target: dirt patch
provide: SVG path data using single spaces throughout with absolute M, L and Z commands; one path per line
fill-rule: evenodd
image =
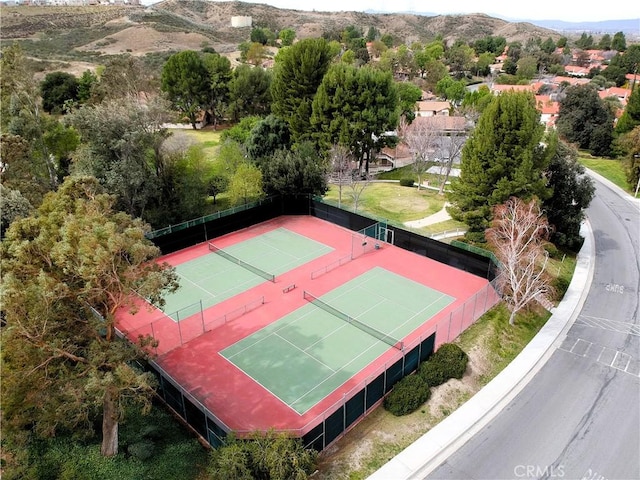
M 77 48 L 77 50 L 99 52 L 104 55 L 114 55 L 128 52 L 136 56 L 142 56 L 147 53 L 161 51 L 200 50 L 204 44 L 211 43 L 207 37 L 199 33 L 173 32 L 161 32 L 149 27 L 138 25 L 134 25 L 95 42 Z
M 488 372 L 491 364 L 483 347 L 484 342 L 480 341 L 468 351 L 469 361 L 466 373 L 461 380 L 453 379 L 438 387 L 432 389 L 431 399 L 412 414 L 400 417 L 394 417 L 381 406 L 368 415 L 343 437 L 336 442 L 328 449 L 321 453 L 319 460 L 318 471 L 312 478 L 326 480 L 364 478 L 376 470 L 450 414 L 482 388 L 481 377 Z

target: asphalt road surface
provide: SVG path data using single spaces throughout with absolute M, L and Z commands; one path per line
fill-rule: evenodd
M 586 302 L 563 342 L 540 371 L 510 404 L 489 424 L 429 475 L 428 479 L 569 479 L 600 480 L 640 480 L 640 213 L 638 206 L 621 197 L 602 183 L 596 181 L 597 193 L 587 213 L 594 234 L 596 259 L 594 276 Z

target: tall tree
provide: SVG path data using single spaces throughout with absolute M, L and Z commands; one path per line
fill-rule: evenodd
M 229 84 L 229 112 L 233 121 L 238 121 L 244 117 L 258 115 L 263 116 L 269 114 L 271 107 L 271 101 L 272 97 L 270 88 L 272 76 L 270 71 L 259 68 L 253 68 L 247 65 L 240 65 L 234 69 L 232 78 Z
M 396 86 L 398 93 L 399 103 L 401 111 L 400 114 L 409 124 L 413 121 L 415 117 L 416 103 L 421 99 L 422 93 L 421 89 L 413 83 L 407 82 L 397 82 Z
M 328 162 L 318 154 L 309 141 L 298 144 L 294 150 L 278 150 L 270 158 L 263 158 L 259 165 L 263 173 L 264 190 L 269 195 L 273 194 L 288 195 L 300 194 L 323 195 L 327 192 L 327 175 L 329 168 Z
M 635 190 L 635 196 L 637 197 L 640 186 L 640 126 L 636 126 L 634 129 L 619 137 L 618 141 L 626 158 L 626 172 L 628 185 Z
M 399 116 L 398 94 L 390 72 L 384 72 L 367 67 L 357 68 L 342 64 L 337 64 L 332 66 L 325 76 L 313 101 L 313 111 L 310 122 L 316 133 L 316 137 L 323 151 L 328 150 L 332 144 L 341 144 L 348 147 L 358 161 L 360 170 L 368 171 L 369 162 L 374 152 L 393 139 L 383 134 L 396 128 Z
M 554 244 L 576 250 L 583 244 L 580 235 L 580 226 L 585 216 L 585 211 L 593 198 L 595 191 L 594 183 L 585 173 L 585 169 L 577 160 L 577 151 L 554 136 L 550 141 L 556 143 L 555 151 L 545 175 L 553 194 L 543 202 L 542 207 L 545 213 L 549 224 L 552 228 L 551 233 L 551 239 Z
M 541 144 L 545 128 L 540 122 L 540 115 L 536 108 L 535 100 L 532 94 L 523 92 L 506 92 L 492 99 L 482 113 L 474 130 L 462 149 L 461 176 L 452 180 L 452 191 L 449 198 L 452 203 L 449 211 L 454 219 L 464 222 L 469 226 L 468 237 L 478 240 L 483 239 L 483 233 L 491 221 L 493 207 L 504 202 L 512 196 L 527 199 L 533 196 L 544 199 L 548 196 L 546 184 L 543 174 L 549 162 L 549 152 Z
M 278 150 L 284 149 L 288 149 L 291 145 L 290 133 L 288 124 L 280 118 L 273 115 L 269 115 L 257 123 L 252 130 L 246 143 L 246 147 L 247 153 L 252 160 L 257 161 L 265 157 L 269 157 Z
M 2 167 L 0 171 L 2 184 L 7 188 L 18 191 L 34 206 L 39 206 L 43 197 L 51 188 L 47 171 L 38 167 L 32 159 L 30 146 L 27 140 L 18 135 L 13 135 L 9 133 L 3 133 L 0 137 L 0 157 L 2 160 Z
M 407 146 L 412 154 L 413 158 L 412 168 L 417 177 L 418 190 L 421 188 L 422 180 L 434 156 L 438 139 L 438 132 L 433 128 L 431 123 L 423 120 L 429 120 L 426 118 L 421 118 L 406 128 L 406 132 L 402 134 L 404 142 Z
M 257 200 L 263 197 L 264 193 L 263 186 L 263 175 L 259 168 L 251 163 L 247 162 L 242 162 L 236 169 L 231 177 L 228 189 L 228 193 L 232 204 L 246 204 L 253 200 Z
M 621 52 L 625 51 L 627 47 L 626 42 L 626 38 L 623 32 L 622 33 L 621 31 L 614 34 L 611 44 L 611 48 L 616 51 Z
M 471 70 L 472 65 L 475 54 L 472 48 L 460 41 L 445 52 L 445 56 L 449 65 L 451 73 L 458 79 L 464 77 L 465 73 Z
M 12 222 L 19 218 L 25 218 L 32 212 L 33 208 L 29 201 L 17 190 L 13 190 L 0 184 L 0 241 L 4 236 L 6 231 Z
M 309 38 L 298 42 L 285 50 L 281 50 L 276 59 L 271 90 L 273 100 L 272 107 L 273 113 L 288 122 L 293 139 L 297 142 L 310 135 L 311 131 L 310 120 L 312 109 L 312 101 L 331 61 L 330 49 L 326 41 L 321 38 Z
M 622 115 L 618 120 L 615 129 L 617 134 L 623 134 L 633 130 L 636 126 L 640 125 L 640 84 L 634 87 L 626 105 Z
M 338 185 L 338 206 L 341 207 L 342 201 L 343 185 L 350 185 L 353 181 L 351 158 L 349 150 L 341 145 L 335 144 L 332 145 L 328 155 L 331 167 L 330 170 L 330 182 Z
M 91 93 L 96 103 L 106 100 L 115 100 L 125 98 L 137 98 L 140 96 L 147 96 L 158 89 L 158 80 L 140 58 L 129 55 L 123 56 L 116 56 L 107 62 L 103 71 L 96 85 L 92 85 Z M 90 81 L 90 78 L 85 78 L 85 81 Z
M 442 131 L 438 133 L 439 139 L 437 143 L 437 148 L 436 153 L 440 160 L 440 175 L 441 179 L 438 194 L 443 195 L 451 173 L 454 163 L 459 156 L 466 141 L 466 133 L 454 132 L 447 133 Z
M 193 128 L 196 129 L 196 120 L 198 113 L 205 109 L 209 102 L 210 76 L 204 63 L 197 51 L 185 50 L 170 56 L 163 68 L 162 75 L 162 90 L 166 93 L 168 98 L 176 109 L 188 118 Z
M 19 45 L 15 44 L 3 50 L 0 60 L 0 125 L 3 133 L 8 133 L 20 136 L 29 144 L 29 159 L 31 163 L 31 172 L 33 176 L 45 181 L 46 189 L 51 190 L 56 189 L 58 177 L 54 160 L 48 149 L 44 139 L 45 132 L 56 123 L 44 111 L 42 107 L 39 86 L 34 79 L 34 73 L 28 65 L 26 56 Z M 25 196 L 28 192 L 22 192 Z
M 562 138 L 571 143 L 577 144 L 580 148 L 588 149 L 595 155 L 605 155 L 609 153 L 611 142 L 613 138 L 613 118 L 594 86 L 589 84 L 568 87 L 565 96 L 561 101 L 558 118 L 556 123 L 558 132 Z
M 57 191 L 47 196 L 35 215 L 13 222 L 1 244 L 3 280 L 1 298 L 6 321 L 2 337 L 3 380 L 2 384 L 4 428 L 17 435 L 26 428 L 41 436 L 53 436 L 60 430 L 91 431 L 93 422 L 102 417 L 102 455 L 114 456 L 118 449 L 118 426 L 126 403 L 134 399 L 149 407 L 152 376 L 135 369 L 131 364 L 140 354 L 132 345 L 117 338 L 114 326 L 115 314 L 119 309 L 132 307 L 132 290 L 158 305 L 163 304 L 162 295 L 177 288 L 176 276 L 172 268 L 153 261 L 160 251 L 144 238 L 148 226 L 114 209 L 114 197 L 104 194 L 97 181 L 87 177 L 69 177 Z
M 543 246 L 549 232 L 549 227 L 534 198 L 526 202 L 513 196 L 505 204 L 495 205 L 492 226 L 487 231 L 487 239 L 493 247 L 500 264 L 498 280 L 510 312 L 509 323 L 513 325 L 517 313 L 537 298 L 550 292 L 551 288 L 546 273 L 548 255 Z
M 79 86 L 77 78 L 73 75 L 65 72 L 53 72 L 46 75 L 40 86 L 44 110 L 49 113 L 55 113 L 59 114 L 64 112 L 65 103 L 69 102 L 73 104 L 78 101 L 78 88 Z
M 207 70 L 209 83 L 208 102 L 207 106 L 214 128 L 216 127 L 219 120 L 222 119 L 229 103 L 229 83 L 232 77 L 231 63 L 229 59 L 216 53 L 208 53 L 204 55 L 204 65 Z
M 85 106 L 70 114 L 67 119 L 79 132 L 84 146 L 74 155 L 73 170 L 79 173 L 95 176 L 108 191 L 118 197 L 118 207 L 135 217 L 144 216 L 147 208 L 153 205 L 158 196 L 159 179 L 161 166 L 159 149 L 167 134 L 160 126 L 165 120 L 162 114 L 162 106 L 152 103 L 144 106 L 134 100 L 123 99 L 118 101 L 109 101 L 93 106 Z
M 291 46 L 295 40 L 296 34 L 295 30 L 294 30 L 290 28 L 286 28 L 284 29 L 283 29 L 279 32 L 278 37 L 280 39 L 282 47 L 283 46 Z

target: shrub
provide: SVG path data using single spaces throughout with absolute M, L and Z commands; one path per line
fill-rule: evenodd
M 404 378 L 396 384 L 391 392 L 384 400 L 384 407 L 391 413 L 396 416 L 406 415 L 416 410 L 425 402 L 430 398 L 430 389 L 428 384 L 418 375 L 411 375 Z
M 456 344 L 450 343 L 446 343 L 441 345 L 435 353 L 430 357 L 428 361 L 420 365 L 418 370 L 418 374 L 430 387 L 434 387 L 444 383 L 451 378 L 461 379 L 466 369 L 468 361 L 468 355 Z
M 140 460 L 147 460 L 153 457 L 155 445 L 153 441 L 149 440 L 142 440 L 142 441 L 132 444 L 128 446 L 127 451 L 131 456 Z
M 447 368 L 449 378 L 461 379 L 464 374 L 465 373 L 468 361 L 468 356 L 457 344 L 451 343 L 445 343 L 440 346 L 433 356 L 434 361 L 436 361 L 446 366 Z
M 418 375 L 431 387 L 436 387 L 446 382 L 450 378 L 447 373 L 446 368 L 441 363 L 430 360 L 421 364 L 418 370 Z
M 562 252 L 552 243 L 548 243 L 544 245 L 544 248 L 552 259 L 558 259 L 562 258 Z
M 568 289 L 570 283 L 570 279 L 563 276 L 555 277 L 552 282 L 552 286 L 555 292 L 555 296 L 554 296 L 557 300 L 561 300 Z
M 413 187 L 415 182 L 413 178 L 401 178 L 400 181 L 400 185 L 402 186 L 409 187 Z

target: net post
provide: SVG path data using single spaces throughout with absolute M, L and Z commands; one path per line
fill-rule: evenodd
M 203 333 L 205 332 L 205 328 L 204 317 L 202 300 L 201 298 L 199 302 L 200 304 L 200 311 L 201 317 L 202 329 Z

